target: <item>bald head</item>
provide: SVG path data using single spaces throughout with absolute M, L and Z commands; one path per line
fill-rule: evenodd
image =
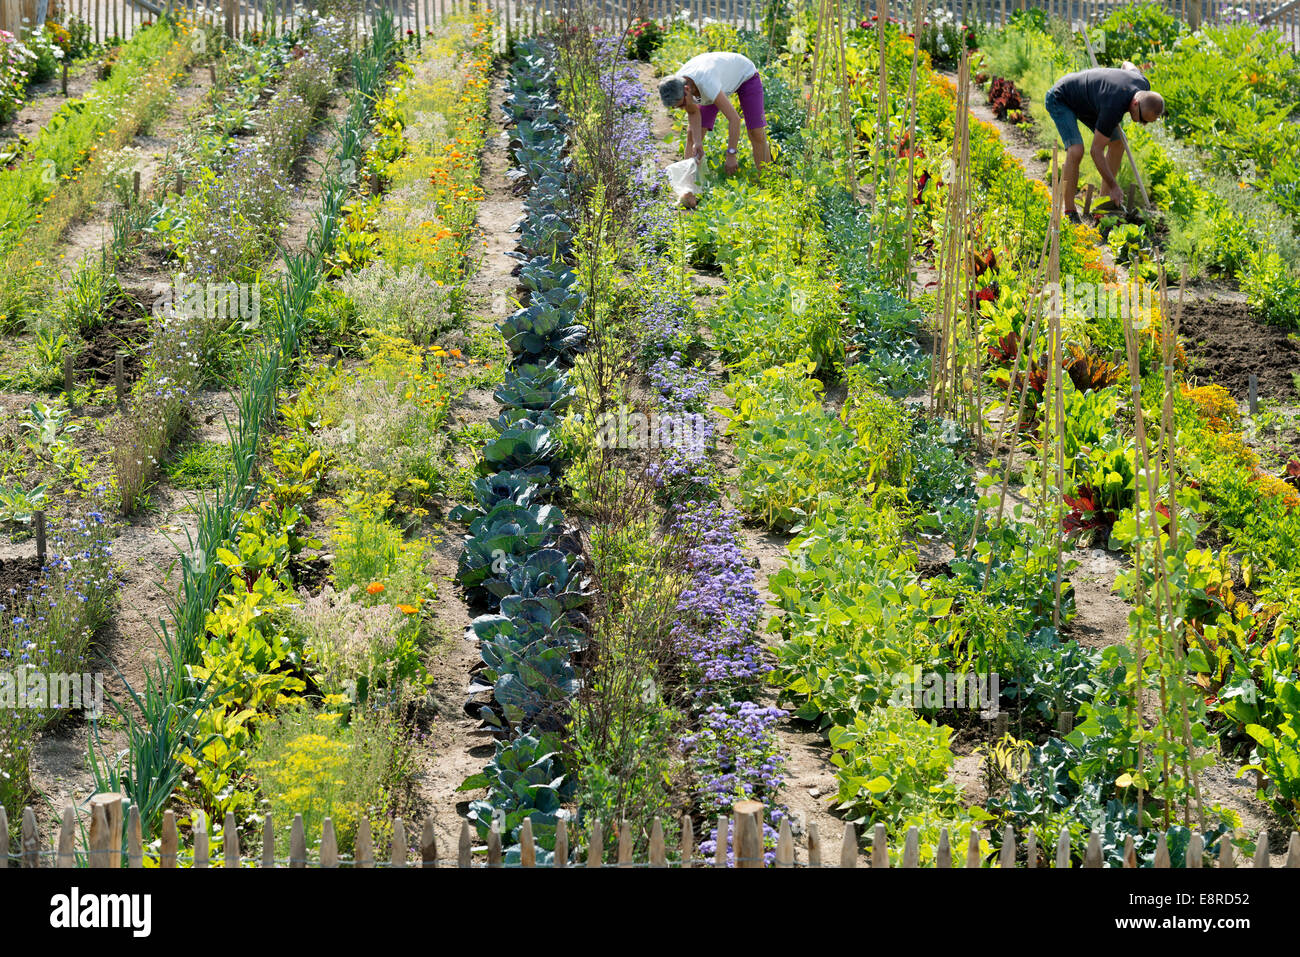
M 1160 94 L 1153 91 L 1141 91 L 1134 96 L 1134 105 L 1136 109 L 1138 121 L 1145 124 L 1153 122 L 1164 116 L 1165 106 L 1163 98 Z

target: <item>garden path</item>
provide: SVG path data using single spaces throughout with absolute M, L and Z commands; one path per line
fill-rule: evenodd
M 493 735 L 464 711 L 471 669 L 482 662 L 476 642 L 462 637 L 477 613 L 468 606 L 454 579 L 465 527 L 457 523 L 449 523 L 439 530 L 434 576 L 438 586 L 435 613 L 442 634 L 427 667 L 434 680 L 430 692 L 436 712 L 416 778 L 417 799 L 423 806 L 419 813 L 433 815 L 440 856 L 454 852 L 469 802 L 486 796 L 486 791 L 459 792 L 458 788 L 467 777 L 481 771 L 493 753 Z M 495 325 L 505 314 L 509 295 L 514 295 L 515 281 L 511 275 L 515 262 L 505 255 L 517 246 L 514 225 L 523 215 L 522 198 L 514 194 L 505 176 L 510 164 L 507 148 L 508 138 L 500 125 L 505 82 L 498 77 L 492 92 L 488 115 L 498 134 L 489 136 L 481 158 L 481 180 L 484 197 L 478 208 L 476 226 L 483 239 L 481 264 L 468 285 L 471 336 L 477 333 L 500 338 Z M 469 389 L 452 408 L 452 429 L 485 425 L 498 412 L 491 387 Z

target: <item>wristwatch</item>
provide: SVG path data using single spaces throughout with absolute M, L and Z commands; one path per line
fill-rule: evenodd
M 737 155 L 737 149 L 733 148 L 727 148 L 725 152 L 729 155 Z

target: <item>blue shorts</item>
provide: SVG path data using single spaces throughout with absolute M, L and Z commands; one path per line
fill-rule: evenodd
M 1049 90 L 1045 98 L 1044 103 L 1059 132 L 1064 147 L 1068 150 L 1071 146 L 1083 144 L 1083 139 L 1079 131 L 1078 119 L 1074 112 L 1057 98 L 1055 88 Z

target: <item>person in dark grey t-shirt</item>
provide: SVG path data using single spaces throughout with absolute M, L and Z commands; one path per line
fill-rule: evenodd
M 1075 205 L 1079 170 L 1084 151 L 1083 140 L 1078 128 L 1080 120 L 1095 132 L 1089 152 L 1103 182 L 1103 191 L 1115 204 L 1123 206 L 1123 195 L 1117 181 L 1124 145 L 1121 123 L 1125 113 L 1137 122 L 1148 124 L 1160 118 L 1164 111 L 1163 97 L 1150 90 L 1150 84 L 1134 64 L 1125 61 L 1122 68 L 1096 68 L 1075 72 L 1062 77 L 1047 93 L 1045 105 L 1057 127 L 1066 150 L 1066 159 L 1063 172 L 1065 189 L 1064 206 L 1067 217 L 1074 222 L 1080 222 Z

